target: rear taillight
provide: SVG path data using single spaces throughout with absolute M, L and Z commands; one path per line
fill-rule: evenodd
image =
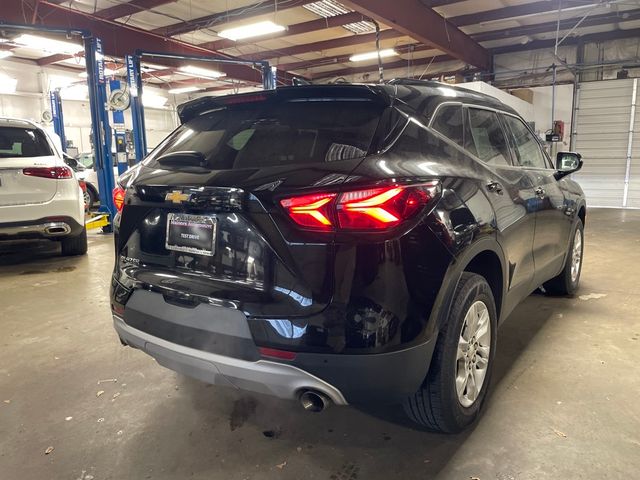
M 340 193 L 319 193 L 287 198 L 280 201 L 292 220 L 300 226 L 311 229 L 330 231 L 378 231 L 392 228 L 411 218 L 425 207 L 430 200 L 434 198 L 437 190 L 436 182 L 423 185 L 413 186 L 392 186 L 348 191 Z
M 32 167 L 23 169 L 22 172 L 24 175 L 43 178 L 58 179 L 66 179 L 73 178 L 73 174 L 72 170 L 68 167 L 64 166 L 55 166 L 53 167 Z
M 333 205 L 333 201 L 336 196 L 335 192 L 324 194 L 320 194 L 304 195 L 281 200 L 281 204 L 287 211 L 290 217 L 298 224 L 305 227 L 326 230 L 331 230 L 333 226 L 332 213 Z
M 113 190 L 113 201 L 116 208 L 118 212 L 121 212 L 123 208 L 125 199 L 125 191 L 122 187 L 118 186 L 116 186 Z

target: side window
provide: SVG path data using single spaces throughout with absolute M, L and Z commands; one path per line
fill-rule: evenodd
M 486 163 L 497 165 L 511 165 L 508 145 L 497 114 L 492 111 L 475 108 L 467 108 L 467 121 L 465 122 L 464 143 L 464 148 L 475 155 Z
M 447 138 L 461 146 L 464 146 L 463 139 L 462 105 L 446 105 L 439 108 L 432 123 L 432 128 Z
M 545 157 L 540 145 L 526 126 L 520 119 L 507 115 L 502 115 L 511 133 L 511 140 L 516 159 L 519 165 L 529 168 L 547 168 Z

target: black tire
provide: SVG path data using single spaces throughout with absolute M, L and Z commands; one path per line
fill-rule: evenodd
M 428 375 L 420 390 L 404 401 L 405 411 L 411 420 L 431 430 L 447 433 L 456 433 L 463 430 L 474 422 L 479 414 L 489 388 L 496 344 L 497 322 L 496 308 L 492 291 L 484 277 L 473 273 L 463 272 L 453 298 L 451 311 L 448 320 L 443 325 L 437 340 Z M 458 343 L 463 327 L 466 314 L 477 301 L 484 302 L 489 315 L 490 329 L 490 347 L 486 374 L 477 397 L 470 406 L 463 406 L 456 391 L 456 375 Z
M 85 226 L 82 231 L 79 235 L 72 237 L 65 238 L 61 241 L 62 251 L 62 256 L 71 256 L 82 255 L 86 254 L 88 246 L 87 239 L 87 232 Z
M 99 198 L 98 193 L 93 187 L 88 184 L 87 185 L 87 193 L 89 197 L 88 209 L 89 211 L 93 210 L 93 209 L 99 201 Z
M 548 281 L 543 285 L 547 294 L 556 296 L 574 295 L 578 289 L 582 267 L 583 254 L 584 248 L 584 228 L 581 219 L 578 217 L 571 234 L 571 240 L 567 254 L 564 267 L 559 275 Z M 574 247 L 578 231 L 580 236 L 580 261 L 576 277 L 572 279 L 572 273 L 573 259 L 575 254 Z

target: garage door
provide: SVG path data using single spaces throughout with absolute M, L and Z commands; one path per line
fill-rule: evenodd
M 576 115 L 575 136 L 575 150 L 583 154 L 584 166 L 581 172 L 575 175 L 575 179 L 580 183 L 586 194 L 588 205 L 614 207 L 633 206 L 624 200 L 627 193 L 625 186 L 629 140 L 629 129 L 632 113 L 635 79 L 624 79 L 582 83 L 579 89 Z M 640 133 L 636 138 L 637 147 L 631 150 L 636 154 L 634 191 L 637 198 L 636 202 L 640 205 Z M 640 131 L 640 118 L 635 123 L 636 129 Z

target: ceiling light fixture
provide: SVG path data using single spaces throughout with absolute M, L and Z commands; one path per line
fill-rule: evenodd
M 365 53 L 352 55 L 349 59 L 349 61 L 354 62 L 364 61 L 369 60 L 373 60 L 378 58 L 378 52 L 375 51 Z M 379 52 L 380 58 L 383 58 L 398 55 L 398 53 L 393 49 L 384 49 Z
M 180 94 L 193 92 L 202 90 L 202 88 L 194 86 L 190 86 L 188 87 L 176 88 L 168 90 L 169 95 L 170 94 Z
M 80 52 L 84 50 L 82 45 L 70 42 L 63 41 L 27 34 L 22 34 L 14 40 L 15 43 L 24 47 L 36 49 L 51 54 L 65 54 L 72 55 Z
M 226 74 L 222 72 L 193 66 L 185 66 L 179 68 L 179 72 L 191 76 L 202 78 L 207 78 L 214 79 L 225 76 Z
M 218 36 L 235 41 L 284 31 L 287 27 L 273 23 L 272 21 L 263 21 L 243 26 L 227 29 L 218 32 Z

